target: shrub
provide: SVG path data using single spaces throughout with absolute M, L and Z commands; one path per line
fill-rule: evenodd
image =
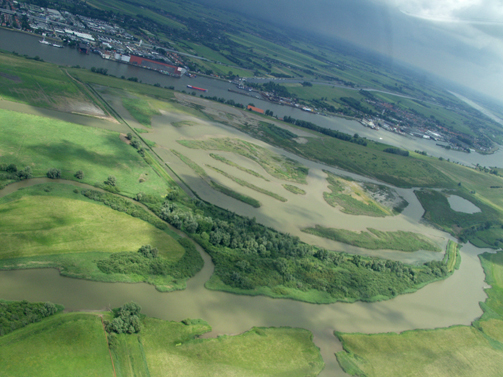
M 109 176 L 108 176 L 107 180 L 103 182 L 107 185 L 110 186 L 116 186 L 117 181 L 115 176 L 111 176 L 113 175 Z
M 61 171 L 60 169 L 52 168 L 47 171 L 47 177 L 53 179 L 57 179 L 61 178 Z
M 84 172 L 81 170 L 80 170 L 75 173 L 75 177 L 78 179 L 83 179 L 84 177 Z

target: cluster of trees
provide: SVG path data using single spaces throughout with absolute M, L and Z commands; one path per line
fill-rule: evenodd
M 364 138 L 360 138 L 356 133 L 354 136 L 341 132 L 322 127 L 310 122 L 293 118 L 286 115 L 283 120 L 288 123 L 294 124 L 300 127 L 316 131 L 325 135 L 339 139 L 345 141 L 365 146 L 367 146 L 367 142 Z
M 141 201 L 148 206 L 160 217 L 175 227 L 184 231 L 199 242 L 211 256 L 215 266 L 215 274 L 229 287 L 240 290 L 248 290 L 260 287 L 269 287 L 274 290 L 279 285 L 299 290 L 307 290 L 312 289 L 327 292 L 333 297 L 343 299 L 359 299 L 368 300 L 380 295 L 389 297 L 403 292 L 425 282 L 430 281 L 448 272 L 439 265 L 429 264 L 416 267 L 409 266 L 400 262 L 350 255 L 329 251 L 300 242 L 299 238 L 279 232 L 256 223 L 255 219 L 249 219 L 200 201 L 194 201 L 192 210 L 186 206 L 182 208 L 170 200 L 160 201 L 153 197 L 142 196 Z
M 130 302 L 125 304 L 118 309 L 114 310 L 114 314 L 115 318 L 111 321 L 104 321 L 105 325 L 105 328 L 108 333 L 124 334 L 130 334 L 139 333 L 141 330 L 141 306 L 134 302 Z
M 281 139 L 291 139 L 296 138 L 299 136 L 298 135 L 290 131 L 277 126 L 271 123 L 261 122 L 260 121 L 260 125 L 261 131 L 262 131 L 274 137 L 277 137 Z
M 129 132 L 126 137 L 129 141 L 130 139 L 130 144 L 133 148 L 137 149 L 138 153 L 143 157 L 145 156 L 145 152 L 141 144 L 140 140 L 134 136 L 131 132 Z
M 23 327 L 31 323 L 38 322 L 41 320 L 58 312 L 62 307 L 57 307 L 56 305 L 49 302 L 43 303 L 32 303 L 25 301 L 0 301 L 0 337 L 15 330 Z
M 392 148 L 387 148 L 382 151 L 390 154 L 394 154 L 407 157 L 408 155 L 409 157 L 409 151 L 391 147 Z
M 60 169 L 52 168 L 48 170 L 46 174 L 48 178 L 53 179 L 60 179 L 62 175 L 61 176 L 61 171 Z
M 32 170 L 30 166 L 28 166 L 21 170 L 19 170 L 15 164 L 0 164 L 0 172 L 6 172 L 4 173 L 0 173 L 0 180 L 6 179 L 13 180 L 23 180 L 27 179 L 32 178 Z
M 171 276 L 178 279 L 183 279 L 193 277 L 203 266 L 203 260 L 192 242 L 187 239 L 180 239 L 179 242 L 186 251 L 180 260 L 173 262 L 159 256 L 158 250 L 150 245 L 144 245 L 136 252 L 121 252 L 112 254 L 109 258 L 97 261 L 97 266 L 101 271 L 107 274 L 117 273 L 124 274 L 136 274 L 142 276 L 154 275 L 159 276 Z
M 108 76 L 108 69 L 102 68 L 100 68 L 92 67 L 91 70 L 94 73 L 98 73 L 106 76 L 107 74 Z
M 206 96 L 200 95 L 201 98 L 206 98 L 204 99 L 212 100 L 217 102 L 224 103 L 228 105 L 233 106 L 237 108 L 244 109 L 245 107 L 244 105 L 240 103 L 236 103 L 233 99 L 225 100 L 225 98 L 214 96 Z

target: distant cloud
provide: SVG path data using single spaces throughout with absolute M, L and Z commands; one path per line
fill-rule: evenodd
M 500 0 L 377 0 L 396 7 L 405 14 L 412 16 L 434 21 L 451 22 L 479 23 L 490 24 L 503 24 L 503 2 Z

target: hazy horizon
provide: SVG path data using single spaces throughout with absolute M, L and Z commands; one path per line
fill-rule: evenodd
M 322 36 L 346 41 L 382 54 L 390 59 L 405 63 L 467 87 L 497 100 L 503 104 L 503 92 L 499 89 L 503 78 L 503 3 L 493 0 L 447 0 L 438 2 L 433 0 L 313 0 L 302 1 L 280 0 L 211 0 L 196 0 L 203 3 L 214 5 L 268 21 L 278 26 L 288 27 Z

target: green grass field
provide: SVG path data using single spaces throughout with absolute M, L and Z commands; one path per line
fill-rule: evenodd
M 0 236 L 2 247 L 0 258 L 5 259 L 70 253 L 135 251 L 143 245 L 148 244 L 158 248 L 163 257 L 176 261 L 183 255 L 184 249 L 167 233 L 146 222 L 97 203 L 83 200 L 83 196 L 72 191 L 74 187 L 69 185 L 38 185 L 15 193 L 0 199 Z M 44 190 L 49 187 L 55 188 L 47 194 Z
M 418 376 L 446 377 L 455 376 L 500 376 L 503 365 L 503 252 L 500 251 L 494 254 L 485 253 L 479 256 L 486 275 L 486 282 L 492 286 L 486 290 L 488 298 L 481 306 L 484 312 L 483 316 L 474 322 L 472 326 L 456 326 L 444 329 L 407 331 L 400 334 L 391 333 L 381 334 L 357 334 L 335 333 L 343 344 L 344 350 L 335 354 L 345 373 L 356 376 Z M 453 244 L 448 244 L 448 252 L 452 254 L 455 248 Z M 453 265 L 448 262 L 448 267 Z
M 306 183 L 306 177 L 309 170 L 296 161 L 286 158 L 254 144 L 239 139 L 223 138 L 214 138 L 205 141 L 191 140 L 178 140 L 179 143 L 189 148 L 209 150 L 216 150 L 232 152 L 247 158 L 259 164 L 271 175 L 279 179 L 301 183 Z
M 0 53 L 0 98 L 36 106 L 67 111 L 72 108 L 72 102 L 77 103 L 93 103 L 80 86 L 76 83 L 61 69 L 55 65 L 50 63 L 45 63 L 34 60 L 30 60 L 12 54 Z
M 75 186 L 54 183 L 37 185 L 17 191 L 0 199 L 0 241 L 4 246 L 0 253 L 0 269 L 41 268 L 58 268 L 63 275 L 78 278 L 109 282 L 145 282 L 155 285 L 158 290 L 166 291 L 184 288 L 188 277 L 174 278 L 169 273 L 165 275 L 157 275 L 150 273 L 105 273 L 98 268 L 97 261 L 108 259 L 112 254 L 120 252 L 135 252 L 143 245 L 149 244 L 158 248 L 160 258 L 173 265 L 180 264 L 186 255 L 186 250 L 178 242 L 179 237 L 166 226 L 162 230 L 145 221 L 122 212 L 116 211 L 107 206 L 87 198 L 74 190 Z
M 327 228 L 317 225 L 313 228 L 305 228 L 301 231 L 311 234 L 359 247 L 370 249 L 387 249 L 404 251 L 408 252 L 412 252 L 420 250 L 427 250 L 440 252 L 441 250 L 438 246 L 426 237 L 417 233 L 403 231 L 387 232 L 369 228 L 368 231 L 356 232 L 348 230 L 331 228 Z
M 151 127 L 151 120 L 152 116 L 156 115 L 160 115 L 160 112 L 150 106 L 149 102 L 142 98 L 134 98 L 122 97 L 122 104 L 137 121 L 143 125 L 147 127 Z
M 173 372 L 172 376 L 282 376 L 317 376 L 323 367 L 323 361 L 319 352 L 312 342 L 312 334 L 306 330 L 287 328 L 254 328 L 240 335 L 234 336 L 222 336 L 215 339 L 192 339 L 197 335 L 203 334 L 211 329 L 204 321 L 195 321 L 195 324 L 186 325 L 181 323 L 162 321 L 148 318 L 145 322 L 145 329 L 141 335 L 145 355 L 151 376 L 164 376 L 167 369 Z
M 67 376 L 98 377 L 114 375 L 104 330 L 99 316 L 85 313 L 68 313 L 59 314 L 6 335 L 0 338 L 0 376 L 38 376 L 42 377 Z
M 24 114 L 0 109 L 0 132 L 2 136 L 0 140 L 0 163 L 15 164 L 21 169 L 28 165 L 32 168 L 34 176 L 43 177 L 50 168 L 61 169 L 63 178 L 77 180 L 73 177 L 76 171 L 82 170 L 85 175 L 83 182 L 93 185 L 102 185 L 109 175 L 117 177 L 117 185 L 123 194 L 132 196 L 141 191 L 146 193 L 160 196 L 167 192 L 169 184 L 158 176 L 138 153 L 135 149 L 120 140 L 118 133 L 110 131 L 73 124 L 48 118 Z
M 336 334 L 343 343 L 345 349 L 335 355 L 345 371 L 351 375 L 374 377 L 387 376 L 393 377 L 403 376 L 418 377 L 429 376 L 434 377 L 467 376 L 500 376 L 503 365 L 503 353 L 500 345 L 499 349 L 493 346 L 490 341 L 480 331 L 470 326 L 459 326 L 445 329 L 408 331 L 400 334 L 378 334 L 374 335 L 358 334 Z
M 111 351 L 117 377 L 192 376 L 270 376 L 315 377 L 325 367 L 319 350 L 314 344 L 312 334 L 307 330 L 291 328 L 254 328 L 240 335 L 219 337 L 215 339 L 196 339 L 201 335 L 211 331 L 209 324 L 201 320 L 185 320 L 181 322 L 174 322 L 145 317 L 141 320 L 143 324 L 140 334 L 123 334 L 110 336 L 110 353 L 100 315 L 109 320 L 110 313 L 66 313 L 55 315 L 15 331 L 0 338 L 0 376 L 114 376 L 110 355 Z

